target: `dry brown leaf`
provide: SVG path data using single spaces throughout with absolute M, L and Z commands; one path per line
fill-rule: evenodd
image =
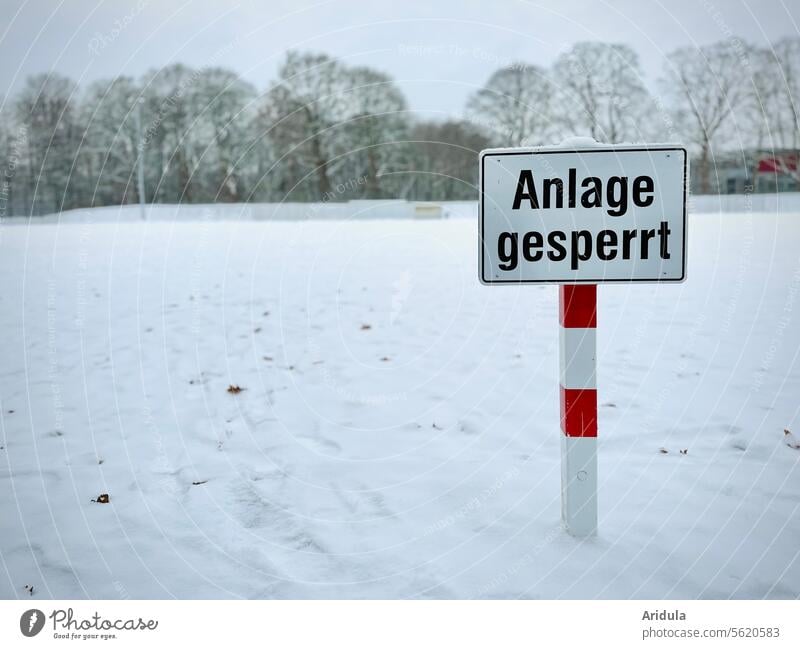
M 239 387 L 241 386 L 234 384 L 230 384 L 227 389 L 227 392 L 233 394 L 237 394 L 241 392 L 245 388 Z

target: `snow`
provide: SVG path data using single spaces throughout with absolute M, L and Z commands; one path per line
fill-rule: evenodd
M 227 221 L 280 221 L 410 219 L 419 218 L 416 208 L 420 206 L 440 205 L 444 218 L 478 218 L 478 201 L 446 201 L 435 203 L 386 199 L 382 200 L 358 200 L 343 202 L 311 203 L 183 204 L 178 205 L 156 204 L 146 206 L 145 219 L 150 222 Z M 800 212 L 800 192 L 717 195 L 690 195 L 689 204 L 692 213 L 769 213 Z M 141 209 L 137 204 L 94 208 L 83 208 L 32 218 L 18 216 L 5 219 L 6 224 L 85 224 L 135 222 L 142 221 Z
M 248 220 L 11 225 L 0 229 L 0 330 L 4 340 L 0 353 L 0 596 L 43 598 L 519 598 L 792 598 L 800 595 L 800 452 L 787 444 L 784 429 L 800 432 L 799 366 L 800 213 L 690 215 L 688 281 L 676 286 L 601 286 L 598 336 L 600 531 L 597 539 L 575 540 L 560 529 L 556 287 L 482 287 L 476 278 L 476 223 L 468 219 L 260 222 Z M 91 501 L 109 493 L 109 505 Z

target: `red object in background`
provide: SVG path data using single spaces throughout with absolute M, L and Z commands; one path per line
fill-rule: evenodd
M 796 174 L 798 167 L 798 158 L 797 154 L 786 154 L 782 155 L 770 155 L 760 158 L 758 162 L 757 173 L 774 174 Z

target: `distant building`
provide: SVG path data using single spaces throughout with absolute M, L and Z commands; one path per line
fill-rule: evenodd
M 763 152 L 758 161 L 758 165 L 755 176 L 756 184 L 756 191 L 765 192 L 800 191 L 800 174 L 798 168 L 798 150 L 780 150 L 776 151 Z
M 767 193 L 793 191 L 800 191 L 800 171 L 798 167 L 798 151 L 793 149 L 753 149 L 730 154 L 717 155 L 712 161 L 710 172 L 711 193 L 725 194 L 760 193 Z M 700 193 L 699 162 L 693 161 L 690 183 L 693 193 Z

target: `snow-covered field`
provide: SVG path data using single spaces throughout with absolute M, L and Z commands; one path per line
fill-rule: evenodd
M 784 427 L 800 433 L 800 214 L 691 215 L 688 282 L 679 286 L 601 286 L 598 336 L 600 408 L 600 534 L 594 540 L 576 541 L 560 529 L 556 287 L 487 288 L 477 284 L 475 221 L 186 222 L 10 225 L 0 228 L 0 556 L 0 597 L 38 597 L 451 598 L 794 598 L 800 596 L 800 451 L 786 445 Z M 91 502 L 108 492 L 110 504 Z

